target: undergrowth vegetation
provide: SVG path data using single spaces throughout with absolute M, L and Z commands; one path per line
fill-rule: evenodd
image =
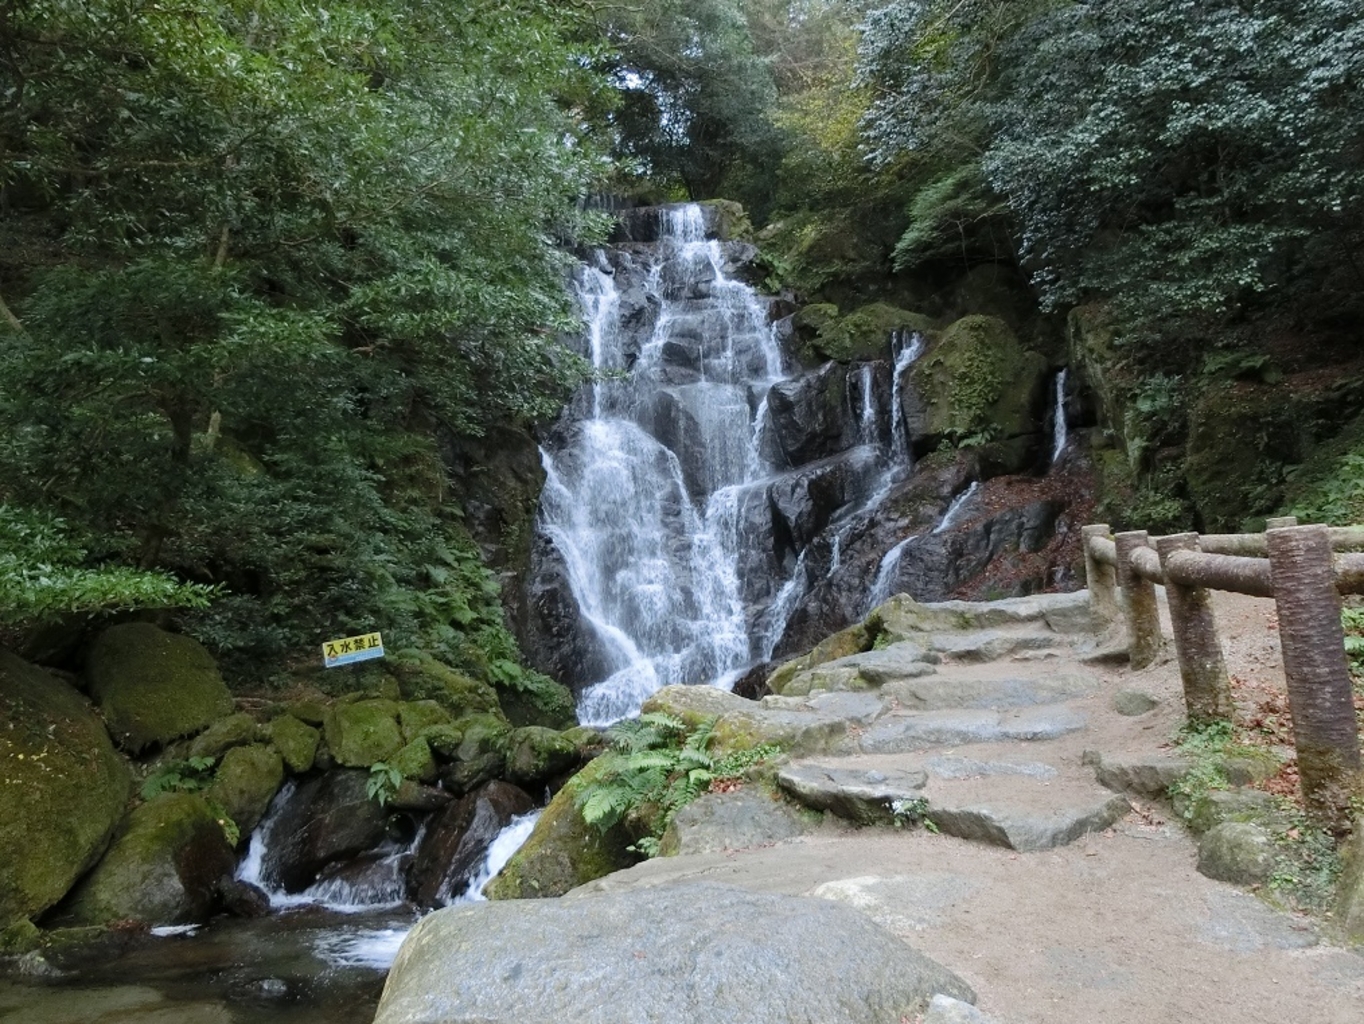
M 756 766 L 780 756 L 781 748 L 766 744 L 750 749 L 717 754 L 709 749 L 714 738 L 715 718 L 690 728 L 679 718 L 664 713 L 650 713 L 613 725 L 609 733 L 610 749 L 599 757 L 600 772 L 595 783 L 583 789 L 575 803 L 586 822 L 604 832 L 623 821 L 636 838 L 634 849 L 650 858 L 658 853 L 660 840 L 678 811 L 707 791 L 742 779 Z

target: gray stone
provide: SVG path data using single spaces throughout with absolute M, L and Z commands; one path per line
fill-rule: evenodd
M 796 810 L 780 800 L 774 799 L 755 786 L 745 786 L 730 792 L 704 794 L 678 812 L 661 839 L 659 853 L 664 856 L 701 854 L 766 846 L 798 836 L 807 830 Z
M 1001 660 L 1019 652 L 1043 650 L 1056 647 L 1063 641 L 1049 633 L 1030 633 L 983 630 L 958 633 L 942 633 L 932 634 L 929 639 L 931 650 L 949 659 L 964 662 L 987 662 Z
M 1111 758 L 1094 753 L 1093 758 L 1097 781 L 1106 788 L 1119 792 L 1133 793 L 1153 799 L 1164 797 L 1169 787 L 1185 775 L 1192 767 L 1192 762 L 1177 758 L 1167 758 L 1154 755 L 1130 758 Z
M 967 743 L 1054 739 L 1085 727 L 1085 718 L 1067 707 L 1029 709 L 1010 714 L 986 710 L 943 710 L 911 715 L 887 715 L 860 736 L 859 745 L 863 753 L 893 753 L 924 749 L 936 745 L 957 745 Z
M 1199 843 L 1198 871 L 1207 877 L 1240 885 L 1253 885 L 1265 882 L 1274 871 L 1275 860 L 1273 844 L 1268 834 L 1259 826 L 1244 822 L 1222 822 L 1207 832 Z
M 900 935 L 921 931 L 938 926 L 980 886 L 978 882 L 964 875 L 943 871 L 929 871 L 908 875 L 850 877 L 821 883 L 809 893 L 815 897 L 845 902 L 865 913 L 882 926 Z
M 1119 692 L 1114 696 L 1112 704 L 1113 708 L 1118 714 L 1128 717 L 1136 717 L 1147 713 L 1159 706 L 1159 701 L 1153 697 L 1141 691 L 1128 689 Z
M 991 629 L 1029 624 L 1045 627 L 1059 633 L 1081 634 L 1090 632 L 1090 613 L 1087 590 L 1072 593 L 1035 595 L 987 602 L 948 601 L 932 603 L 920 603 L 905 595 L 898 595 L 874 611 L 889 632 L 908 637 L 915 633 Z
M 918 643 L 901 642 L 882 649 L 859 653 L 836 659 L 797 674 L 782 686 L 781 693 L 787 696 L 802 696 L 818 690 L 835 691 L 851 691 L 876 689 L 897 681 L 934 675 L 939 657 Z
M 1024 852 L 1048 849 L 1068 844 L 1088 833 L 1102 831 L 1122 818 L 1131 808 L 1124 797 L 1096 794 L 1090 798 L 1074 798 L 1039 807 L 1030 803 L 1017 804 L 1006 798 L 998 800 L 968 800 L 930 796 L 925 814 L 941 832 L 961 838 L 983 842 Z
M 871 1021 L 898 1021 L 923 1009 L 935 993 L 971 1001 L 975 996 L 966 983 L 851 908 L 832 901 L 755 893 L 727 886 L 709 884 L 673 886 L 575 899 L 486 903 L 437 911 L 423 919 L 405 941 L 389 976 L 374 1024 L 453 1024 L 457 1022 L 517 1022 L 521 1024 L 670 1024 L 678 1020 L 755 1024 L 818 1021 L 822 1024 L 864 1024 Z
M 1201 938 L 1205 941 L 1238 953 L 1249 953 L 1264 949 L 1293 950 L 1310 948 L 1319 942 L 1318 936 L 1310 924 L 1297 916 L 1273 909 L 1256 896 L 1236 889 L 1214 886 L 1204 901 L 1207 913 L 1200 923 Z
M 886 706 L 880 694 L 867 692 L 833 691 L 822 691 L 810 696 L 802 697 L 771 695 L 762 698 L 761 703 L 764 708 L 786 711 L 810 711 L 840 717 L 860 725 L 868 725 L 885 713 Z
M 847 746 L 848 721 L 840 717 L 812 712 L 769 709 L 760 704 L 710 686 L 669 686 L 659 691 L 643 705 L 643 711 L 670 713 L 693 725 L 715 716 L 715 744 L 718 749 L 748 749 L 768 743 L 774 744 L 795 755 L 839 753 Z
M 997 1024 L 996 1019 L 983 1013 L 971 1004 L 939 994 L 935 995 L 922 1019 L 922 1024 Z
M 1012 677 L 993 679 L 965 679 L 943 676 L 914 680 L 902 680 L 883 687 L 882 695 L 894 698 L 905 710 L 924 711 L 952 708 L 1015 708 L 1060 702 L 1084 695 L 1097 687 L 1098 681 L 1091 676 L 1060 673 L 1041 678 Z
M 926 761 L 925 767 L 929 773 L 938 778 L 953 780 L 1005 775 L 1021 776 L 1049 781 L 1058 775 L 1057 769 L 1050 765 L 1034 762 L 1015 763 L 1011 762 L 985 762 L 969 758 L 949 756 L 939 756 Z
M 778 773 L 778 784 L 800 802 L 815 810 L 830 811 L 840 817 L 862 824 L 889 824 L 895 820 L 894 805 L 898 802 L 920 799 L 927 777 L 924 772 L 890 768 L 886 771 L 831 767 L 809 762 L 799 762 L 787 766 Z
M 1227 822 L 1241 822 L 1272 818 L 1278 810 L 1278 803 L 1271 794 L 1249 789 L 1211 790 L 1199 795 L 1185 815 L 1189 827 L 1196 833 L 1208 832 Z

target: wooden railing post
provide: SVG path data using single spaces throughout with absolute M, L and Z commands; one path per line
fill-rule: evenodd
M 1339 832 L 1349 827 L 1349 801 L 1358 783 L 1361 764 L 1360 746 L 1341 622 L 1341 601 L 1334 582 L 1330 539 L 1325 526 L 1306 526 L 1269 530 L 1267 540 L 1300 779 L 1305 805 L 1312 815 Z
M 1084 525 L 1082 533 L 1085 563 L 1086 583 L 1089 593 L 1092 627 L 1095 633 L 1103 634 L 1120 620 L 1120 610 L 1117 596 L 1115 571 L 1112 567 L 1097 560 L 1091 550 L 1090 544 L 1091 538 L 1107 538 L 1111 532 L 1108 524 Z
M 1283 516 L 1279 517 L 1271 517 L 1266 520 L 1266 533 L 1270 530 L 1277 529 L 1295 527 L 1299 525 L 1298 521 L 1296 516 Z
M 1233 713 L 1233 705 L 1228 677 L 1218 635 L 1209 592 L 1205 588 L 1184 586 L 1170 582 L 1167 577 L 1166 588 L 1175 646 L 1178 657 L 1188 717 L 1191 723 L 1201 724 L 1217 720 L 1231 720 Z M 1197 550 L 1197 534 L 1187 533 L 1158 538 L 1157 548 L 1163 567 L 1171 555 L 1178 551 Z
M 1149 538 L 1146 531 L 1131 531 L 1118 534 L 1115 538 L 1118 556 L 1117 579 L 1123 595 L 1129 640 L 1129 658 L 1132 669 L 1141 669 L 1150 665 L 1159 655 L 1162 640 L 1155 584 L 1137 573 L 1131 563 L 1131 556 L 1135 550 L 1149 546 Z

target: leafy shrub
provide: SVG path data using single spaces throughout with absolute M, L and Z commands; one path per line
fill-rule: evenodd
M 766 745 L 717 757 L 708 750 L 717 720 L 712 718 L 691 729 L 680 719 L 663 713 L 651 713 L 614 725 L 609 734 L 611 749 L 601 755 L 602 771 L 596 784 L 584 788 L 575 803 L 586 822 L 604 832 L 624 820 L 639 837 L 634 848 L 648 856 L 656 855 L 661 837 L 678 811 L 716 784 L 740 778 L 754 766 L 781 754 L 779 747 Z
M 208 788 L 213 779 L 213 768 L 216 762 L 215 757 L 192 757 L 187 759 L 171 761 L 160 766 L 144 782 L 139 792 L 142 798 L 147 801 L 164 792 L 198 792 Z
M 403 780 L 402 772 L 397 768 L 384 762 L 377 762 L 371 766 L 366 786 L 367 797 L 378 802 L 381 807 L 385 806 L 396 794 Z

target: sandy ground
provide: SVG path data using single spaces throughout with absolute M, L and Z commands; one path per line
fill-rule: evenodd
M 650 861 L 586 887 L 613 890 L 691 880 L 724 882 L 757 890 L 845 899 L 963 977 L 977 989 L 980 1008 L 1006 1024 L 1150 1024 L 1154 1022 L 1196 1022 L 1361 1024 L 1364 1020 L 1364 955 L 1328 944 L 1312 920 L 1272 909 L 1257 896 L 1197 874 L 1195 843 L 1164 809 L 1137 802 L 1133 813 L 1113 828 L 1054 851 L 1019 853 L 927 832 L 845 828 L 829 822 L 811 836 L 766 848 Z M 1102 690 L 1078 703 L 1093 723 L 1082 734 L 1049 743 L 994 745 L 993 754 L 1074 764 L 1084 746 L 1110 753 L 1161 750 L 1179 724 L 1180 693 L 1177 666 L 1168 657 L 1145 671 L 1087 667 L 1103 681 Z M 1217 612 L 1228 665 L 1246 714 L 1252 715 L 1283 692 L 1272 602 L 1217 594 Z M 1114 692 L 1137 688 L 1162 700 L 1159 709 L 1139 719 L 1121 718 L 1107 709 Z M 1046 662 L 1058 672 L 1079 670 L 1064 657 Z

